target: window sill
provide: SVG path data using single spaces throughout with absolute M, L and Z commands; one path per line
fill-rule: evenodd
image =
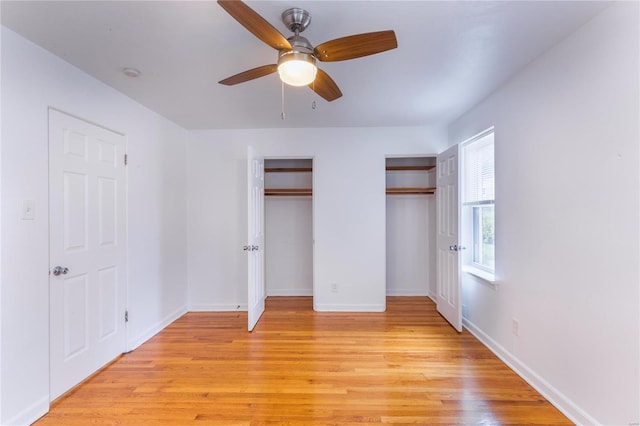
M 466 273 L 474 276 L 480 279 L 484 283 L 490 286 L 495 289 L 498 289 L 498 284 L 494 274 L 471 266 L 466 265 L 462 267 L 462 271 Z

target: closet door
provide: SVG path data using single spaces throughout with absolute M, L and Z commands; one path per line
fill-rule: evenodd
M 266 289 L 265 285 L 264 262 L 264 159 L 253 147 L 249 147 L 247 163 L 248 173 L 248 245 L 244 248 L 248 253 L 248 330 L 252 331 L 265 309 Z
M 458 218 L 459 206 L 459 167 L 458 146 L 455 145 L 439 155 L 437 159 L 437 189 L 436 193 L 437 199 L 437 310 L 457 331 L 462 331 L 461 289 L 459 263 L 459 222 Z

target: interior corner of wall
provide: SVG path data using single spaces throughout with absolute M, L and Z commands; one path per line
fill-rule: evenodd
M 47 394 L 38 399 L 37 401 L 15 414 L 10 418 L 6 420 L 0 417 L 0 424 L 4 426 L 18 426 L 29 425 L 33 423 L 49 411 L 49 395 Z

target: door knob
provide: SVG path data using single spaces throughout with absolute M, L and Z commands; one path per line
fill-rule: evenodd
M 57 266 L 53 268 L 52 272 L 54 276 L 65 275 L 69 272 L 69 268 L 67 267 L 65 267 Z

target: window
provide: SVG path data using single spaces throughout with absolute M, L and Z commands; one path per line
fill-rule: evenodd
M 465 244 L 469 249 L 464 258 L 465 270 L 492 281 L 495 268 L 495 215 L 494 134 L 492 129 L 477 136 L 462 146 L 463 163 L 462 198 L 463 204 L 463 232 L 465 240 Z

